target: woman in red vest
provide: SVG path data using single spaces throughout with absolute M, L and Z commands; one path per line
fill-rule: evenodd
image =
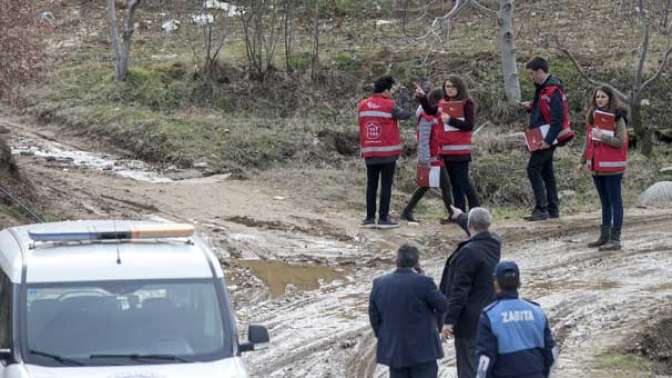
M 431 105 L 426 96 L 420 98 L 421 105 L 426 113 L 432 115 L 441 114 L 444 128 L 438 134 L 440 146 L 440 154 L 449 175 L 452 186 L 454 205 L 464 211 L 467 210 L 467 200 L 469 208 L 480 207 L 480 201 L 469 178 L 469 164 L 471 160 L 472 146 L 472 136 L 475 120 L 475 103 L 470 97 L 464 81 L 458 76 L 451 75 L 443 84 L 443 97 L 437 105 Z
M 628 151 L 628 137 L 626 123 L 626 112 L 620 105 L 612 90 L 607 87 L 599 87 L 594 91 L 587 115 L 586 141 L 580 169 L 592 172 L 593 180 L 599 195 L 602 207 L 602 221 L 600 237 L 594 242 L 588 243 L 589 247 L 599 247 L 599 250 L 621 250 L 620 238 L 623 221 L 623 204 L 621 190 L 623 174 L 627 165 Z

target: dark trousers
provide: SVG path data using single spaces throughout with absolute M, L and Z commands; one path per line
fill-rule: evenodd
M 441 167 L 440 180 L 440 186 L 442 194 L 442 198 L 445 206 L 450 214 L 450 207 L 452 203 L 451 188 L 447 171 L 445 167 Z M 409 202 L 404 210 L 405 213 L 411 213 L 415 207 L 425 194 L 430 188 L 425 188 L 419 187 L 414 193 L 409 201 Z
M 453 198 L 455 206 L 466 212 L 467 209 L 466 204 L 468 200 L 469 209 L 480 206 L 480 201 L 474 189 L 469 177 L 469 161 L 449 161 L 444 158 L 445 165 L 449 175 L 452 186 Z
M 367 214 L 366 219 L 375 219 L 376 211 L 376 200 L 379 180 L 381 183 L 381 187 L 379 213 L 379 219 L 387 219 L 389 212 L 393 180 L 396 164 L 396 162 L 367 165 L 367 188 L 366 192 Z
M 616 228 L 621 228 L 623 223 L 623 203 L 621 191 L 621 187 L 623 174 L 618 174 L 616 175 L 606 175 L 602 176 L 598 175 L 593 175 L 593 180 L 601 201 L 602 209 L 602 225 L 608 226 Z
M 431 362 L 417 365 L 411 367 L 399 368 L 394 368 L 390 367 L 390 378 L 436 378 L 438 374 L 438 365 L 436 361 Z
M 476 378 L 476 338 L 464 338 L 456 337 L 455 342 L 456 358 L 458 378 Z
M 559 204 L 553 164 L 553 158 L 555 147 L 532 152 L 527 168 L 527 172 L 535 197 L 535 208 L 541 211 L 547 211 L 551 213 L 556 213 L 559 211 L 558 202 Z

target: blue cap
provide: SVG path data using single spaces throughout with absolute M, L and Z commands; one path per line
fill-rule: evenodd
M 505 278 L 510 279 L 514 279 L 520 282 L 520 273 L 518 265 L 513 261 L 509 261 L 506 260 L 499 262 L 495 268 L 494 276 L 498 281 Z

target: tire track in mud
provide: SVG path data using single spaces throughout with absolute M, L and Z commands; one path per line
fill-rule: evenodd
M 605 301 L 601 292 L 621 289 L 610 273 L 603 277 L 590 273 L 601 268 L 623 270 L 633 260 L 646 259 L 648 255 L 665 258 L 665 251 L 672 251 L 672 232 L 668 231 L 664 239 L 659 238 L 660 231 L 672 228 L 672 213 L 653 216 L 635 216 L 630 219 L 631 225 L 625 228 L 623 251 L 603 252 L 588 249 L 585 245 L 594 235 L 595 225 L 583 225 L 574 230 L 571 225 L 552 225 L 552 230 L 535 231 L 544 234 L 544 240 L 533 241 L 534 232 L 529 231 L 517 236 L 512 231 L 504 232 L 513 242 L 504 246 L 503 259 L 514 259 L 522 266 L 524 282 L 523 294 L 540 301 L 551 320 L 560 351 L 559 361 L 561 365 L 555 373 L 556 377 L 578 377 L 591 370 L 590 357 L 578 364 L 589 364 L 587 369 L 574 367 L 577 348 L 590 342 L 593 334 L 597 334 L 604 328 L 617 331 L 623 321 L 634 323 L 646 315 L 647 311 L 632 312 L 627 320 L 618 314 L 622 308 L 622 298 L 634 298 L 639 299 L 631 307 L 647 308 L 656 304 L 663 297 L 659 295 L 655 298 L 637 297 L 637 293 L 641 288 L 639 284 L 626 292 L 612 294 L 613 300 Z M 359 340 L 356 353 L 347 362 L 347 377 L 362 378 L 387 377 L 386 369 L 380 367 L 376 370 L 375 357 L 376 340 L 371 333 Z M 439 377 L 454 377 L 454 351 L 451 341 L 443 345 L 446 357 L 440 361 Z M 442 266 L 443 258 L 432 258 L 428 261 L 430 266 Z M 430 268 L 429 275 L 439 278 L 440 270 Z M 572 275 L 583 275 L 584 280 L 571 279 Z M 631 264 L 636 267 L 647 269 L 645 264 Z M 661 279 L 657 287 L 666 281 L 661 274 Z M 672 296 L 672 287 L 664 287 Z M 672 264 L 668 263 L 668 273 L 672 271 Z M 596 342 L 605 336 L 594 337 Z M 549 280 L 554 283 L 552 287 L 548 285 Z M 572 274 L 562 274 L 563 270 Z

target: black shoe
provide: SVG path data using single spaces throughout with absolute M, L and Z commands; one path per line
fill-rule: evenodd
M 556 219 L 559 218 L 559 211 L 550 211 L 549 210 L 548 215 L 549 213 L 548 218 Z
M 376 228 L 376 223 L 374 218 L 365 218 L 367 219 L 363 220 L 360 227 L 363 228 Z
M 389 220 L 389 218 L 385 218 L 387 219 L 379 219 L 378 223 L 377 225 L 379 229 L 388 229 L 395 228 L 399 227 L 399 223 Z
M 412 212 L 403 212 L 400 218 L 409 222 L 415 222 L 417 223 L 418 221 L 414 216 Z
M 607 243 L 609 241 L 610 237 L 610 226 L 601 225 L 601 229 L 600 236 L 596 241 L 592 242 L 587 245 L 590 248 L 595 248 L 600 247 Z
M 611 228 L 609 240 L 603 245 L 599 247 L 599 251 L 612 251 L 621 250 L 621 241 L 620 243 L 621 229 L 619 228 Z
M 550 217 L 548 212 L 535 209 L 530 216 L 524 218 L 525 220 L 530 221 L 541 221 L 546 220 Z

